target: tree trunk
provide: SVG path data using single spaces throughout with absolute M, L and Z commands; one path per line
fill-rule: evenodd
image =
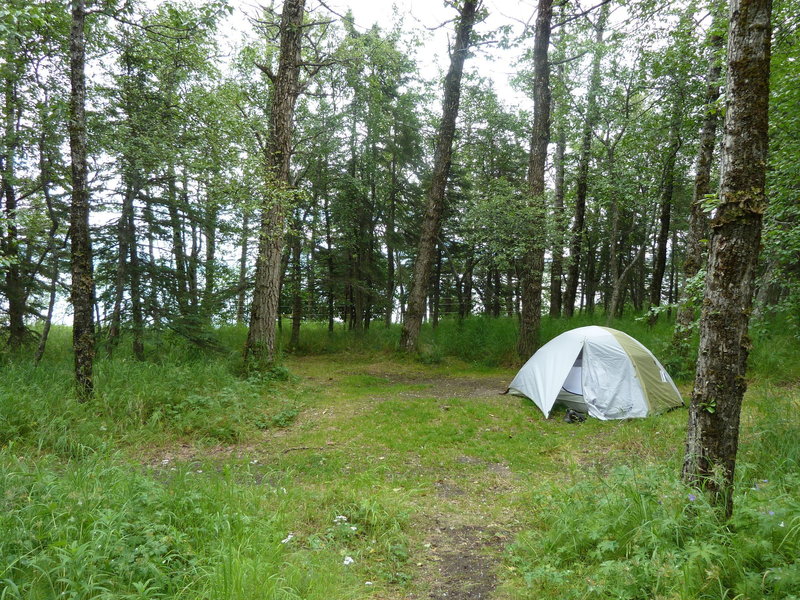
M 705 244 L 703 240 L 707 238 L 707 218 L 702 206 L 703 199 L 711 192 L 711 172 L 719 111 L 716 104 L 720 96 L 720 81 L 722 65 L 718 55 L 723 45 L 724 37 L 720 32 L 721 12 L 719 7 L 714 15 L 709 40 L 709 63 L 706 83 L 705 112 L 700 133 L 696 161 L 696 171 L 689 223 L 689 229 L 685 251 L 686 255 L 683 270 L 686 281 L 696 276 L 704 265 Z M 685 356 L 688 350 L 688 340 L 691 335 L 691 326 L 694 320 L 696 307 L 693 299 L 685 295 L 677 314 L 673 339 L 673 347 Z
M 583 244 L 585 234 L 584 230 L 589 167 L 593 132 L 599 116 L 597 96 L 600 92 L 600 64 L 603 53 L 602 48 L 604 30 L 608 14 L 608 3 L 602 6 L 600 15 L 595 28 L 595 47 L 587 96 L 587 103 L 576 180 L 576 195 L 575 216 L 571 231 L 570 254 L 567 281 L 563 297 L 563 309 L 565 316 L 571 317 L 574 313 L 579 278 Z
M 85 0 L 72 0 L 72 17 L 70 33 L 70 79 L 71 89 L 69 107 L 69 129 L 72 183 L 70 221 L 71 243 L 71 273 L 72 277 L 71 300 L 73 307 L 73 342 L 75 374 L 79 401 L 86 401 L 93 396 L 93 367 L 95 347 L 93 312 L 94 306 L 94 290 L 92 254 L 89 225 L 89 202 L 86 119 L 85 110 Z
M 388 329 L 392 322 L 392 316 L 394 305 L 394 299 L 396 283 L 395 279 L 394 250 L 396 208 L 398 184 L 397 171 L 397 161 L 396 152 L 393 152 L 391 163 L 391 179 L 388 203 L 389 203 L 387 217 L 385 237 L 385 241 L 387 256 L 386 308 L 385 319 L 385 325 Z
M 551 318 L 561 317 L 562 307 L 563 243 L 565 238 L 566 228 L 566 223 L 564 211 L 565 183 L 565 173 L 564 158 L 566 146 L 566 132 L 563 127 L 559 128 L 554 159 L 555 175 L 554 207 L 553 207 L 555 231 L 554 242 L 552 250 L 552 258 L 550 278 L 550 302 L 549 313 Z
M 243 209 L 242 226 L 241 249 L 239 260 L 238 289 L 236 319 L 237 324 L 243 324 L 245 311 L 246 289 L 247 261 L 248 254 L 249 230 L 249 210 Z
M 205 284 L 202 295 L 201 310 L 204 322 L 209 324 L 217 308 L 215 300 L 215 285 L 217 276 L 216 247 L 218 216 L 219 207 L 214 199 L 206 198 L 206 212 L 203 224 L 203 236 L 206 242 L 205 254 L 203 267 Z
M 301 263 L 302 243 L 302 235 L 303 219 L 300 218 L 299 209 L 296 209 L 296 214 L 293 225 L 291 237 L 291 252 L 292 274 L 291 292 L 292 294 L 292 325 L 289 344 L 289 349 L 296 349 L 299 344 L 300 330 L 302 315 L 302 292 L 301 288 L 302 280 L 302 267 Z
M 280 30 L 280 51 L 277 72 L 274 77 L 269 127 L 269 137 L 264 158 L 267 175 L 267 189 L 272 192 L 262 208 L 258 255 L 256 266 L 255 286 L 251 310 L 250 325 L 244 355 L 266 364 L 274 363 L 276 356 L 276 322 L 279 310 L 281 270 L 285 215 L 287 202 L 282 196 L 288 191 L 294 108 L 299 94 L 299 72 L 301 65 L 301 43 L 304 31 L 303 22 L 305 0 L 285 0 L 283 7 Z
M 118 254 L 115 278 L 114 303 L 107 338 L 109 358 L 111 356 L 115 347 L 119 340 L 121 328 L 122 306 L 130 251 L 129 246 L 130 242 L 128 230 L 130 220 L 129 214 L 133 209 L 133 198 L 134 192 L 131 182 L 127 181 L 125 185 L 125 190 L 121 212 L 117 227 Z
M 9 335 L 8 344 L 11 349 L 17 349 L 25 343 L 28 333 L 24 323 L 25 311 L 25 289 L 22 270 L 20 263 L 16 181 L 16 152 L 18 144 L 18 129 L 20 116 L 18 106 L 19 100 L 14 82 L 9 75 L 5 85 L 5 105 L 6 117 L 4 127 L 3 153 L 0 157 L 0 176 L 2 180 L 2 193 L 5 203 L 6 234 L 1 240 L 0 253 L 10 261 L 5 270 L 5 292 L 8 305 Z
M 669 144 L 663 168 L 660 205 L 659 227 L 650 290 L 650 306 L 660 306 L 661 300 L 664 274 L 666 269 L 667 249 L 670 228 L 672 199 L 674 191 L 675 167 L 678 153 L 682 143 L 680 132 L 683 117 L 681 97 L 683 91 L 679 88 L 673 91 L 676 95 L 673 101 L 669 138 Z M 654 324 L 656 317 L 651 315 L 650 324 Z
M 444 95 L 442 119 L 439 128 L 435 150 L 433 172 L 418 249 L 417 258 L 414 265 L 411 288 L 399 346 L 408 352 L 416 349 L 424 311 L 425 299 L 435 248 L 439 234 L 444 206 L 445 192 L 451 164 L 452 147 L 459 105 L 463 68 L 470 45 L 470 36 L 475 21 L 477 6 L 481 0 L 464 0 L 460 12 L 455 45 L 451 55 L 451 64 L 444 83 Z
M 326 252 L 327 283 L 328 332 L 332 333 L 334 329 L 335 310 L 334 291 L 334 266 L 332 250 L 332 233 L 331 218 L 329 208 L 329 201 L 327 193 L 323 193 L 323 211 L 327 254 Z
M 56 297 L 56 288 L 58 280 L 59 271 L 58 264 L 58 255 L 54 251 L 51 256 L 52 265 L 51 268 L 51 277 L 49 289 L 49 296 L 48 309 L 37 349 L 34 356 L 34 365 L 38 366 L 44 354 L 46 347 L 52 322 L 52 318 Z
M 141 292 L 141 274 L 136 232 L 135 208 L 133 205 L 128 213 L 129 257 L 129 271 L 133 335 L 132 346 L 133 354 L 136 360 L 144 361 L 144 322 Z
M 552 0 L 539 0 L 537 12 L 533 53 L 534 71 L 534 84 L 533 88 L 534 102 L 533 128 L 530 146 L 528 170 L 528 188 L 529 200 L 534 210 L 534 218 L 540 223 L 536 230 L 540 233 L 533 239 L 523 258 L 523 267 L 521 281 L 521 315 L 517 351 L 521 359 L 526 360 L 535 352 L 539 345 L 539 332 L 541 319 L 542 281 L 544 264 L 546 220 L 545 185 L 545 171 L 550 131 L 550 114 L 551 94 L 549 78 L 548 50 L 551 31 L 552 9 Z
M 737 450 L 741 404 L 746 387 L 745 373 L 750 344 L 747 333 L 752 302 L 763 215 L 766 208 L 765 182 L 768 142 L 768 114 L 771 28 L 771 0 L 731 0 L 728 51 L 728 88 L 721 165 L 720 203 L 712 220 L 709 260 L 700 326 L 700 348 L 689 416 L 683 477 L 686 482 L 705 488 L 710 494 L 712 501 L 730 517 L 733 507 L 733 483 Z

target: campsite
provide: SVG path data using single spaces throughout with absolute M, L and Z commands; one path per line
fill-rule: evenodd
M 4 0 L 0 2 L 0 600 L 798 600 L 800 584 L 800 0 L 264 0 Z
M 241 379 L 220 358 L 188 357 L 176 348 L 159 363 L 138 363 L 123 354 L 100 364 L 102 410 L 73 403 L 60 392 L 71 368 L 66 331 L 55 331 L 57 350 L 39 372 L 21 364 L 3 369 L 2 397 L 15 398 L 13 415 L 4 411 L 2 557 L 17 556 L 4 573 L 6 597 L 51 598 L 56 590 L 72 590 L 82 598 L 494 598 L 633 597 L 722 598 L 726 588 L 754 597 L 788 597 L 798 585 L 791 575 L 800 549 L 797 417 L 797 343 L 778 326 L 763 328 L 754 341 L 750 388 L 744 406 L 734 523 L 725 523 L 698 493 L 680 483 L 687 419 L 686 407 L 644 419 L 566 423 L 560 408 L 547 420 L 530 399 L 501 394 L 517 370 L 504 362 L 514 338 L 514 321 L 475 318 L 458 329 L 455 323 L 442 323 L 436 335 L 424 329 L 428 358 L 408 360 L 390 349 L 399 332 L 373 331 L 357 341 L 343 331 L 331 338 L 323 328 L 308 330 L 305 347 L 269 376 Z M 649 331 L 644 323 L 631 320 L 616 324 L 656 350 L 671 331 L 666 322 Z M 545 336 L 554 338 L 567 323 L 545 321 Z M 245 332 L 227 332 L 234 348 Z M 488 339 L 477 358 L 472 352 L 476 341 Z M 686 378 L 677 381 L 684 398 L 690 386 Z M 21 593 L 9 586 L 10 572 Z

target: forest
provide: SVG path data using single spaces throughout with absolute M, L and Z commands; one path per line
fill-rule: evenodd
M 193 598 L 800 598 L 800 429 L 797 355 L 800 350 L 800 4 L 795 0 L 444 0 L 426 16 L 396 5 L 380 23 L 361 22 L 356 1 L 298 0 L 253 4 L 228 0 L 5 0 L 0 12 L 0 599 Z M 563 423 L 563 412 L 544 420 L 527 398 L 499 395 L 530 355 L 560 332 L 587 325 L 613 326 L 637 338 L 655 353 L 676 382 L 687 406 L 648 419 Z

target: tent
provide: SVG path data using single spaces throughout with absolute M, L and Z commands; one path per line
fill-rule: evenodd
M 540 348 L 523 366 L 509 385 L 509 392 L 529 397 L 547 417 L 557 402 L 602 420 L 644 417 L 683 405 L 681 396 L 669 375 L 651 352 L 635 339 L 621 331 L 601 326 L 586 326 L 567 331 L 556 337 Z

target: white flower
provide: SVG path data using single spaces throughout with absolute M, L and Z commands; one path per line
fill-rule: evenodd
M 343 563 L 345 566 L 353 564 L 355 562 L 353 558 L 349 556 L 346 556 L 344 559 Z
M 290 532 L 287 536 L 287 537 L 282 540 L 281 543 L 284 544 L 288 543 L 290 541 L 294 538 L 294 534 Z
M 374 583 L 370 581 L 366 581 L 365 584 L 367 586 L 372 586 L 373 584 Z
M 785 527 L 785 525 L 783 521 L 781 521 L 779 525 L 781 527 Z
M 356 531 L 357 529 L 357 527 L 355 526 L 351 526 L 350 528 L 351 530 Z
M 339 515 L 334 518 L 334 522 L 337 523 L 343 523 L 348 521 L 347 517 L 343 515 Z

